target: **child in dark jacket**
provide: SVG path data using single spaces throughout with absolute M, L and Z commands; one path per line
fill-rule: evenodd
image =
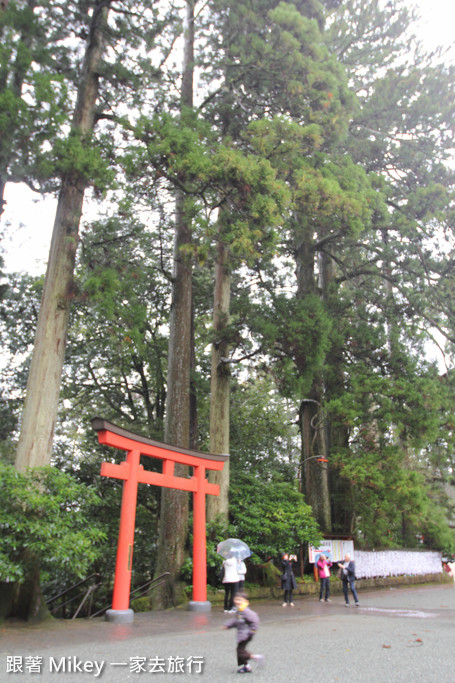
M 250 673 L 252 670 L 248 663 L 249 660 L 255 660 L 260 663 L 263 661 L 263 656 L 252 654 L 246 650 L 246 645 L 251 641 L 259 626 L 259 616 L 250 608 L 246 593 L 238 592 L 234 599 L 234 603 L 237 609 L 236 615 L 223 626 L 227 629 L 232 628 L 237 628 L 237 662 L 239 666 L 238 673 Z

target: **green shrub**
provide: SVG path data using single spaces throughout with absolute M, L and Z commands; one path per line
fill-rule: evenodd
M 151 610 L 150 597 L 144 596 L 132 600 L 130 605 L 134 612 L 146 612 Z
M 2 538 L 0 549 L 0 582 L 23 582 L 31 566 L 40 565 L 42 580 L 60 571 L 78 578 L 83 577 L 99 553 L 98 545 L 106 536 L 89 517 L 87 511 L 97 504 L 98 496 L 92 487 L 78 484 L 73 477 L 52 467 L 35 468 L 25 474 L 17 472 L 13 466 L 0 461 L 0 477 L 2 492 L 0 499 L 0 534 Z

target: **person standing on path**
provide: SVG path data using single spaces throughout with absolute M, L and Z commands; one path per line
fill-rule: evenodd
M 356 606 L 359 606 L 359 602 L 357 593 L 355 587 L 355 563 L 351 559 L 349 554 L 346 554 L 343 563 L 339 563 L 339 567 L 341 568 L 341 574 L 343 591 L 345 602 L 346 607 L 349 607 L 348 585 L 350 589 L 355 601 Z
M 454 587 L 455 585 L 455 562 L 447 562 L 448 572 L 449 575 L 453 578 L 454 582 Z
M 247 570 L 245 562 L 240 558 L 237 558 L 237 571 L 239 578 L 238 590 L 243 592 Z
M 288 555 L 288 553 L 283 553 L 281 561 L 283 572 L 281 576 L 282 589 L 284 590 L 284 596 L 283 607 L 289 606 L 294 607 L 293 598 L 293 591 L 296 587 L 296 582 L 292 567 L 292 561 L 297 561 L 296 555 Z
M 330 602 L 330 567 L 332 566 L 332 562 L 321 553 L 317 561 L 317 567 L 319 576 L 320 584 L 320 588 L 319 599 L 322 603 L 324 600 L 323 595 L 325 595 L 325 602 Z
M 237 569 L 237 559 L 231 552 L 223 563 L 224 572 L 222 581 L 224 585 L 225 594 L 224 599 L 224 612 L 231 612 L 234 608 L 234 597 L 238 589 L 239 581 L 239 577 Z

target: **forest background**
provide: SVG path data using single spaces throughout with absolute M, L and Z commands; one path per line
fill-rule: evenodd
M 95 570 L 105 578 L 107 596 L 115 562 L 121 484 L 99 477 L 100 461 L 123 457 L 99 448 L 89 422 L 96 414 L 132 430 L 185 447 L 230 454 L 230 465 L 219 480 L 223 494 L 208 504 L 209 564 L 215 579 L 215 542 L 230 534 L 250 542 L 257 563 L 317 540 L 324 534 L 353 536 L 358 547 L 427 547 L 453 552 L 453 306 L 454 72 L 439 50 L 427 52 L 413 35 L 414 18 L 406 3 L 347 0 L 209 2 L 29 2 L 4 2 L 0 11 L 0 189 L 19 181 L 58 200 L 46 278 L 3 271 L 1 295 L 1 474 L 2 478 L 0 576 L 9 615 L 38 616 L 51 593 Z M 188 494 L 139 487 L 134 583 L 170 570 L 175 600 L 191 575 Z M 438 346 L 442 363 L 427 359 L 429 344 Z M 157 606 L 166 606 L 166 594 L 153 596 Z

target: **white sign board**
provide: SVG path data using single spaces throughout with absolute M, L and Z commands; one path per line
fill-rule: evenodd
M 353 561 L 355 559 L 354 544 L 352 540 L 332 540 L 325 540 L 317 547 L 309 545 L 309 563 L 317 563 L 318 555 L 323 554 L 333 562 L 338 562 L 344 560 L 345 555 L 348 553 Z

